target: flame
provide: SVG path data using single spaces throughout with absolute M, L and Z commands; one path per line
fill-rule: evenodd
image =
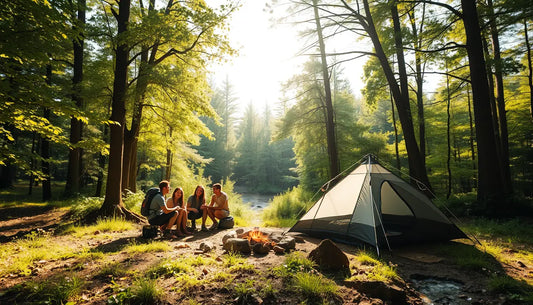
M 250 231 L 248 235 L 248 239 L 250 242 L 261 243 L 265 244 L 266 243 L 271 243 L 271 242 L 267 235 L 258 230 L 252 230 L 254 231 Z

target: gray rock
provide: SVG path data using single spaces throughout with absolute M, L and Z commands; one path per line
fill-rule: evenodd
M 215 247 L 211 242 L 202 242 L 199 246 L 198 250 L 199 249 L 202 250 L 204 252 L 208 252 L 216 248 Z
M 236 238 L 238 237 L 238 233 L 234 230 L 230 231 L 228 233 L 224 235 L 222 239 L 222 243 L 225 244 L 228 239 L 231 238 Z
M 289 236 L 283 236 L 279 242 L 278 241 L 277 245 L 283 248 L 288 251 L 289 250 L 295 249 L 296 245 L 296 242 L 294 238 Z
M 226 240 L 226 243 L 224 243 L 223 248 L 224 250 L 233 252 L 250 253 L 251 251 L 250 243 L 247 239 L 239 238 L 230 238 Z

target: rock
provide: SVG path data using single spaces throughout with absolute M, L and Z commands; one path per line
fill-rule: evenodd
M 289 236 L 283 236 L 279 242 L 278 241 L 277 245 L 283 248 L 288 251 L 289 250 L 295 249 L 296 245 L 296 242 L 294 238 Z
M 176 249 L 189 248 L 191 247 L 186 243 L 179 243 L 173 247 Z
M 353 288 L 368 297 L 374 298 L 378 298 L 386 302 L 385 303 L 406 305 L 409 304 L 406 292 L 398 286 L 394 285 L 389 286 L 383 282 L 377 281 L 344 281 L 345 286 Z
M 202 250 L 204 252 L 208 252 L 216 248 L 215 247 L 211 242 L 202 242 L 199 246 L 198 250 L 199 249 Z
M 276 246 L 273 247 L 273 251 L 277 254 L 283 254 L 285 251 L 286 250 L 282 247 L 276 245 Z
M 236 234 L 243 234 L 244 230 L 243 228 L 239 228 L 234 231 L 238 233 Z
M 227 251 L 235 252 L 250 253 L 251 251 L 250 243 L 247 239 L 237 238 L 229 238 L 223 246 L 223 249 Z
M 349 271 L 349 260 L 345 253 L 337 247 L 335 243 L 328 239 L 325 239 L 313 250 L 309 253 L 308 258 L 318 264 L 321 269 L 338 270 Z
M 269 235 L 269 239 L 274 242 L 279 243 L 284 236 L 280 233 L 276 232 L 273 232 L 273 233 Z
M 224 235 L 222 239 L 222 243 L 225 244 L 228 239 L 231 238 L 236 238 L 238 237 L 238 233 L 234 230 L 230 231 L 228 233 Z
M 252 248 L 254 253 L 257 254 L 267 254 L 271 249 L 271 245 L 268 243 L 255 243 Z

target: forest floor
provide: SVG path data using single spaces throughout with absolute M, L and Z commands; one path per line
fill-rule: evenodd
M 28 266 L 26 272 L 6 272 L 15 261 L 4 258 L 0 264 L 0 304 L 27 304 L 62 303 L 63 301 L 43 300 L 43 295 L 54 298 L 53 294 L 29 286 L 36 286 L 62 289 L 74 276 L 83 283 L 76 293 L 65 298 L 75 304 L 124 304 L 145 302 L 132 297 L 132 287 L 140 284 L 138 279 L 163 261 L 177 261 L 189 257 L 190 266 L 156 277 L 157 285 L 165 291 L 156 299 L 158 304 L 526 304 L 531 301 L 533 278 L 533 250 L 531 245 L 516 245 L 505 249 L 496 257 L 483 251 L 483 247 L 474 247 L 469 240 L 406 247 L 383 253 L 379 260 L 396 270 L 398 277 L 378 283 L 370 269 L 377 266 L 358 260 L 361 249 L 338 243 L 338 247 L 346 254 L 350 262 L 350 275 L 330 274 L 316 271 L 336 284 L 337 292 L 333 295 L 310 294 L 273 271 L 284 264 L 286 254 L 242 255 L 242 260 L 235 261 L 241 268 L 231 266 L 222 247 L 222 238 L 229 230 L 201 232 L 179 239 L 162 239 L 148 240 L 141 237 L 141 225 L 119 232 L 97 232 L 83 236 L 59 233 L 59 225 L 67 221 L 67 209 L 32 205 L 0 208 L 0 250 L 20 260 L 26 253 L 8 252 L 6 247 L 30 236 L 46 235 L 48 243 L 54 243 L 54 252 L 63 249 L 84 249 L 85 255 L 66 255 L 60 258 L 46 259 L 35 258 Z M 457 262 L 453 255 L 443 249 L 468 250 L 464 252 L 485 257 L 491 267 L 471 268 Z M 295 251 L 303 253 L 306 257 L 322 240 L 304 236 L 297 239 Z M 166 250 L 144 252 L 127 251 L 126 246 L 148 244 L 159 241 L 169 246 Z M 494 279 L 499 277 L 512 281 L 495 289 Z M 198 250 L 201 243 L 214 244 L 214 249 L 206 252 Z M 284 228 L 263 228 L 265 232 L 283 232 Z

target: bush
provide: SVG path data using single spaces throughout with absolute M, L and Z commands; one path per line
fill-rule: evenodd
M 265 226 L 280 227 L 290 227 L 301 217 L 312 204 L 310 194 L 304 191 L 301 187 L 296 187 L 280 195 L 273 198 L 271 204 L 263 210 L 262 219 Z

